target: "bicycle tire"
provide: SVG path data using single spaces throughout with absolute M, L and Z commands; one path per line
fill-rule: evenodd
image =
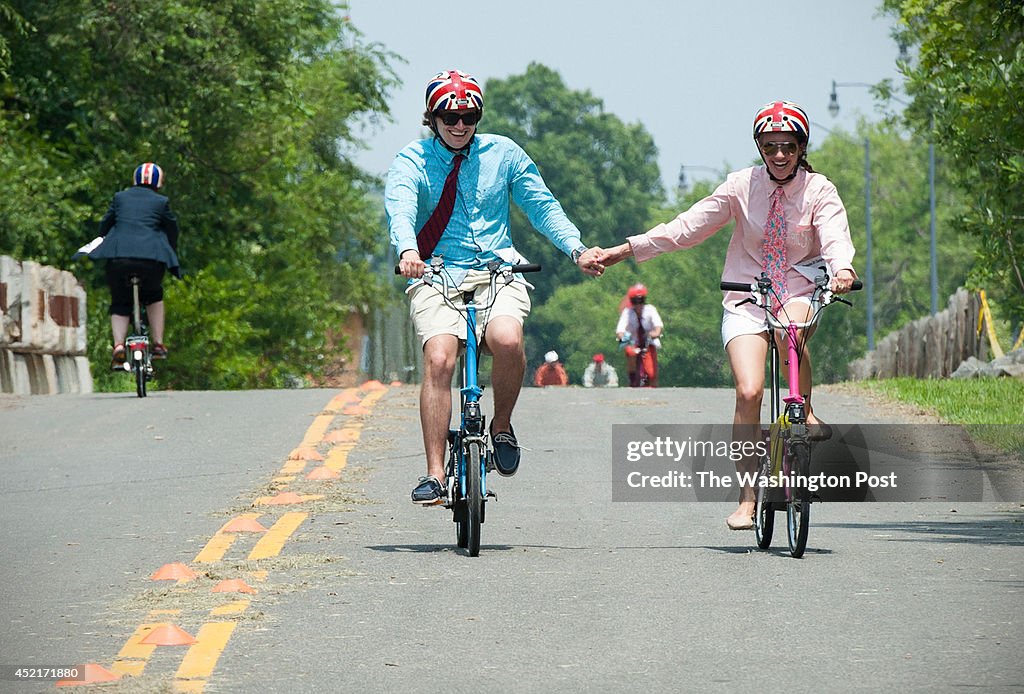
M 790 486 L 790 498 L 787 507 L 787 532 L 791 557 L 801 558 L 805 552 L 809 531 L 810 503 L 810 490 L 806 485 Z M 798 439 L 790 442 L 788 459 L 791 473 L 797 475 L 801 479 L 806 479 L 810 470 L 810 450 L 809 443 L 805 440 Z
M 774 528 L 775 509 L 773 503 L 768 497 L 772 489 L 760 481 L 771 475 L 771 462 L 769 456 L 762 456 L 759 468 L 758 483 L 755 489 L 755 535 L 758 547 L 762 549 L 768 549 L 771 544 Z
M 133 368 L 136 384 L 136 392 L 138 397 L 142 398 L 146 397 L 147 393 L 146 383 L 147 379 L 145 360 L 141 358 L 135 358 L 133 355 Z
M 481 527 L 483 519 L 482 470 L 482 442 L 474 441 L 467 444 L 466 467 L 466 523 L 466 536 L 468 553 L 472 557 L 478 556 L 480 551 Z

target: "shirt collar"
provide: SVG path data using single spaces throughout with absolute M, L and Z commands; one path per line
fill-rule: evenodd
M 783 196 L 788 199 L 792 198 L 798 190 L 802 188 L 806 183 L 807 171 L 803 168 L 799 166 L 795 176 L 790 180 L 781 186 L 775 181 L 771 179 L 766 166 L 762 165 L 763 177 L 765 184 L 764 196 L 770 199 L 777 188 L 782 188 Z
M 456 153 L 452 151 L 441 142 L 439 136 L 434 136 L 431 141 L 431 146 L 435 155 L 449 165 L 453 162 Z M 459 152 L 468 158 L 477 142 L 477 137 L 475 134 L 468 146 Z

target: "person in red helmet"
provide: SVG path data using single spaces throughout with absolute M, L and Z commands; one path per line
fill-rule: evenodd
M 616 329 L 617 338 L 621 344 L 625 344 L 627 370 L 630 387 L 657 387 L 658 373 L 657 353 L 661 345 L 660 337 L 663 331 L 663 322 L 656 308 L 652 305 L 647 304 L 647 288 L 642 284 L 635 284 L 627 291 L 628 306 L 622 309 Z M 644 358 L 644 369 L 646 373 L 646 383 L 642 382 L 640 370 L 638 368 L 638 357 Z
M 735 222 L 721 280 L 746 284 L 765 273 L 771 278 L 780 322 L 803 322 L 810 318 L 810 297 L 815 283 L 796 268 L 808 264 L 826 264 L 834 293 L 848 293 L 856 277 L 852 262 L 855 254 L 845 208 L 835 186 L 824 176 L 814 171 L 806 159 L 811 121 L 804 110 L 793 102 L 778 100 L 762 105 L 754 116 L 753 137 L 764 164 L 731 173 L 713 193 L 673 219 L 600 254 L 597 261 L 608 266 L 634 256 L 639 263 L 669 251 L 694 247 L 730 223 Z M 756 442 L 760 436 L 760 415 L 765 383 L 765 363 L 771 338 L 763 310 L 751 304 L 738 305 L 746 296 L 740 292 L 726 292 L 723 298 L 722 338 L 735 382 L 734 440 Z M 828 438 L 831 429 L 819 420 L 811 408 L 812 372 L 810 355 L 803 332 L 797 337 L 805 347 L 799 368 L 800 392 L 805 395 L 807 419 L 812 438 Z M 725 520 L 729 528 L 737 530 L 753 528 L 755 497 L 752 485 L 741 488 L 738 508 Z M 756 460 L 751 456 L 737 463 L 739 472 L 756 471 Z M 785 355 L 785 338 L 776 336 Z
M 602 353 L 598 353 L 593 355 L 591 363 L 585 368 L 583 376 L 583 386 L 587 388 L 596 387 L 618 387 L 618 376 L 616 370 L 611 364 L 607 363 Z

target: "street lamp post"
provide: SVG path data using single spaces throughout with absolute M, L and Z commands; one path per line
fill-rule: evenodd
M 930 243 L 930 274 L 931 314 L 935 315 L 938 311 L 937 245 L 936 222 L 935 160 L 934 144 L 929 136 L 928 150 L 929 170 L 928 177 L 929 181 Z M 866 83 L 838 83 L 833 80 L 828 109 L 831 115 L 835 117 L 839 110 L 836 88 L 852 86 L 869 88 L 874 86 Z M 890 94 L 889 98 L 905 106 L 909 104 L 891 95 Z M 867 242 L 870 248 L 870 231 Z
M 870 138 L 864 137 L 864 144 L 865 157 L 864 162 L 865 206 L 865 227 L 866 237 L 865 260 L 865 276 L 867 325 L 866 329 L 867 345 L 868 352 L 873 351 L 875 347 L 874 330 L 873 260 L 873 246 L 871 212 L 871 180 L 870 157 Z M 838 116 L 839 108 L 837 100 L 836 87 L 855 86 L 868 87 L 873 86 L 865 83 L 836 83 L 833 79 L 828 110 L 833 117 Z
M 701 165 L 688 165 L 682 164 L 679 171 L 677 189 L 680 194 L 685 193 L 689 186 L 689 184 L 686 173 L 687 169 L 708 171 L 713 173 L 720 177 L 722 174 L 722 170 L 713 167 Z

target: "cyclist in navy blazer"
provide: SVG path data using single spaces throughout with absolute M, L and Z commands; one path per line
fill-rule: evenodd
M 115 194 L 107 212 L 101 221 L 99 232 L 104 241 L 88 255 L 92 259 L 107 259 L 106 277 L 111 293 L 110 312 L 114 346 L 113 350 L 112 369 L 121 369 L 126 357 L 125 343 L 132 306 L 132 292 L 129 280 L 132 275 L 140 276 L 140 298 L 145 307 L 153 341 L 152 358 L 167 358 L 167 349 L 164 343 L 165 314 L 162 281 L 167 270 L 177 277 L 181 276 L 179 262 L 176 252 L 179 231 L 176 217 L 171 210 L 167 197 L 156 192 L 164 183 L 163 169 L 152 163 L 144 163 L 135 170 L 132 187 Z

